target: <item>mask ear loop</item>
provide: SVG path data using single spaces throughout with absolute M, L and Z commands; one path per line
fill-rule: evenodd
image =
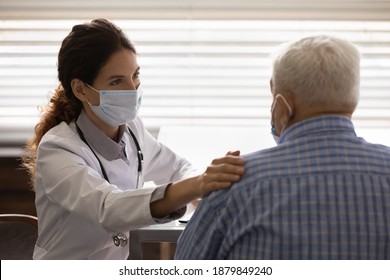
M 274 110 L 276 105 L 276 101 L 278 97 L 281 97 L 282 100 L 288 109 L 289 111 L 289 118 L 291 117 L 293 112 L 291 107 L 288 103 L 284 96 L 280 94 L 277 94 L 275 97 L 274 101 L 271 108 L 271 114 Z M 274 124 L 272 120 L 271 121 L 271 134 L 275 136 L 277 136 L 276 129 Z M 283 126 L 282 130 L 283 132 L 283 128 L 284 128 Z
M 100 101 L 101 97 L 100 91 L 96 89 L 87 83 L 84 82 L 85 85 L 90 89 L 98 93 L 99 95 L 99 105 L 95 105 L 91 104 L 89 100 L 87 100 L 87 102 L 90 106 L 97 107 L 100 105 Z
M 95 92 L 100 93 L 100 91 L 96 89 L 87 83 L 84 83 L 86 86 L 92 90 L 97 91 Z
M 288 109 L 289 111 L 289 117 L 293 116 L 292 115 L 292 109 L 290 105 L 288 103 L 284 96 L 280 94 L 276 94 L 278 95 L 275 98 L 275 100 L 279 97 L 281 98 Z M 272 110 L 273 110 L 276 104 L 276 102 L 274 102 L 273 107 L 272 105 Z

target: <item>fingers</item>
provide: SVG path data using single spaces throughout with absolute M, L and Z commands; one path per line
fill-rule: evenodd
M 199 188 L 201 196 L 199 197 L 203 197 L 213 191 L 221 189 L 230 187 L 232 183 L 238 181 L 244 172 L 244 159 L 238 155 L 240 155 L 240 151 L 229 151 L 224 157 L 218 158 L 213 160 L 206 170 L 199 178 L 200 183 Z
M 240 155 L 240 151 L 238 150 L 234 151 L 230 151 L 225 155 L 238 156 Z
M 244 160 L 242 157 L 238 156 L 230 155 L 226 155 L 226 156 L 219 158 L 215 159 L 212 161 L 212 165 L 226 164 L 242 166 L 244 164 Z
M 210 165 L 204 173 L 200 176 L 201 180 L 199 185 L 199 189 L 200 197 L 204 197 L 213 191 L 230 187 L 233 183 L 239 181 L 240 177 L 244 172 L 244 167 L 242 166 L 226 164 L 222 164 L 218 165 Z
M 209 174 L 214 173 L 222 173 L 242 175 L 244 172 L 244 160 L 242 157 L 232 156 L 226 156 L 221 158 L 213 160 L 212 164 L 207 167 L 206 172 L 207 173 Z
M 212 176 L 213 179 L 219 181 L 234 181 L 238 180 L 240 176 L 244 173 L 245 169 L 242 165 L 238 165 L 223 163 L 219 164 L 213 164 L 208 166 L 205 172 L 208 176 Z

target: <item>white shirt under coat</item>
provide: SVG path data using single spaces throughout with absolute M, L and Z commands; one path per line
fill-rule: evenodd
M 128 237 L 130 230 L 153 224 L 167 222 L 178 218 L 185 213 L 185 208 L 162 219 L 154 219 L 150 212 L 150 203 L 163 197 L 167 184 L 192 176 L 195 171 L 191 164 L 160 143 L 146 131 L 142 122 L 138 117 L 128 125 L 136 137 L 143 153 L 143 169 L 137 187 L 138 167 L 137 150 L 134 142 L 125 125 L 120 128 L 120 140 L 116 143 L 102 133 L 89 119 L 83 110 L 76 121 L 87 141 L 99 158 L 107 174 L 109 181 L 105 180 L 97 158 L 86 144 L 80 138 L 74 122 L 69 125 L 63 122 L 53 128 L 45 134 L 40 143 L 37 154 L 35 184 L 36 200 L 39 228 L 39 234 L 34 253 L 34 259 L 127 259 L 129 252 L 129 241 L 125 247 L 117 246 L 113 243 L 113 236 L 118 233 L 123 233 Z M 157 185 L 165 185 L 162 187 L 142 188 L 144 181 L 153 181 Z

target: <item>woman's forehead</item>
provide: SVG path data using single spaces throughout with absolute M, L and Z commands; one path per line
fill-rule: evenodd
M 115 75 L 118 76 L 124 76 L 131 75 L 137 71 L 138 71 L 139 67 L 137 60 L 136 54 L 130 50 L 126 49 L 121 50 L 116 52 L 111 55 L 104 66 L 100 69 L 98 77 L 104 78 Z

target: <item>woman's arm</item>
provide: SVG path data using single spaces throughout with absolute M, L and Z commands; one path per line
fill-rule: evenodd
M 161 218 L 179 209 L 195 199 L 204 197 L 213 191 L 230 187 L 232 183 L 239 180 L 241 175 L 244 173 L 244 161 L 242 157 L 239 157 L 239 151 L 231 152 L 224 157 L 213 160 L 211 165 L 207 167 L 206 171 L 200 175 L 174 183 L 167 187 L 164 197 L 161 199 L 151 203 L 151 213 L 154 218 Z

